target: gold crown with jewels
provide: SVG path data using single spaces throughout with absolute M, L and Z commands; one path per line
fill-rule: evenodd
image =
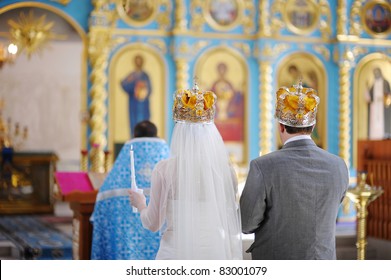
M 294 85 L 290 87 L 280 87 L 276 93 L 276 100 L 275 116 L 279 122 L 285 125 L 293 127 L 308 127 L 314 125 L 316 121 L 317 108 L 320 101 L 320 99 L 317 94 L 317 91 L 311 88 L 306 88 L 302 86 L 302 81 L 300 80 L 298 85 Z
M 174 120 L 179 122 L 202 123 L 213 122 L 215 113 L 215 105 L 217 98 L 215 94 L 211 91 L 204 91 L 200 90 L 196 82 L 194 82 L 193 88 L 184 90 L 183 89 L 177 90 L 174 94 L 173 117 Z

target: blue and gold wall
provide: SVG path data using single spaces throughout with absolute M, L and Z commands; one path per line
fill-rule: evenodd
M 60 16 L 68 19 L 84 40 L 85 48 L 85 106 L 90 114 L 89 125 L 83 128 L 86 148 L 97 142 L 105 149 L 114 149 L 114 144 L 124 142 L 130 138 L 128 97 L 121 87 L 121 83 L 135 68 L 135 56 L 143 57 L 143 70 L 149 75 L 152 91 L 150 101 L 151 120 L 157 124 L 160 136 L 169 140 L 173 125 L 171 109 L 173 100 L 172 96 L 176 89 L 191 87 L 194 76 L 202 88 L 215 90 L 221 104 L 216 117 L 216 122 L 234 158 L 245 165 L 249 160 L 278 148 L 279 144 L 273 115 L 275 92 L 279 86 L 293 84 L 298 76 L 302 76 L 305 84 L 318 90 L 321 100 L 318 116 L 318 126 L 313 136 L 318 145 L 342 157 L 354 169 L 356 162 L 356 141 L 367 137 L 368 125 L 367 105 L 362 97 L 368 84 L 373 83 L 372 70 L 377 67 L 381 69 L 385 78 L 391 81 L 391 2 L 387 0 L 357 0 L 337 1 L 315 0 L 183 0 L 129 1 L 57 1 L 0 1 L 0 17 L 2 12 L 22 6 L 36 6 L 55 12 Z

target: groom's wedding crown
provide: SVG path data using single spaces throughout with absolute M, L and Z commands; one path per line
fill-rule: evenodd
M 302 81 L 300 80 L 298 85 L 294 85 L 290 87 L 280 87 L 276 93 L 276 103 L 275 116 L 281 124 L 293 127 L 308 127 L 314 125 L 316 122 L 316 117 L 317 109 L 320 99 L 317 95 L 317 91 L 311 88 L 306 88 L 302 86 Z
M 173 117 L 174 121 L 179 121 L 196 123 L 213 122 L 214 117 L 215 113 L 215 103 L 217 98 L 215 94 L 211 91 L 204 91 L 200 90 L 196 82 L 194 82 L 193 88 L 184 90 L 177 90 L 174 94 Z

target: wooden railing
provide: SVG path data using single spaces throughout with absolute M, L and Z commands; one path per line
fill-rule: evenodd
M 358 171 L 368 171 L 368 183 L 372 186 L 381 186 L 385 192 L 383 194 L 368 206 L 367 231 L 368 236 L 376 237 L 377 238 L 391 240 L 391 140 L 374 141 L 365 140 L 361 141 L 358 141 Z

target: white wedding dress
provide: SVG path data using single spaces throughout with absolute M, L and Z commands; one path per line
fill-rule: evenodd
M 162 231 L 160 246 L 156 259 L 242 259 L 241 225 L 238 204 L 236 200 L 236 180 L 233 170 L 229 165 L 225 148 L 220 135 L 214 124 L 199 124 L 177 123 L 175 127 L 171 147 L 172 157 L 157 164 L 152 174 L 150 201 L 148 207 L 142 210 L 140 215 L 143 226 L 153 231 Z

